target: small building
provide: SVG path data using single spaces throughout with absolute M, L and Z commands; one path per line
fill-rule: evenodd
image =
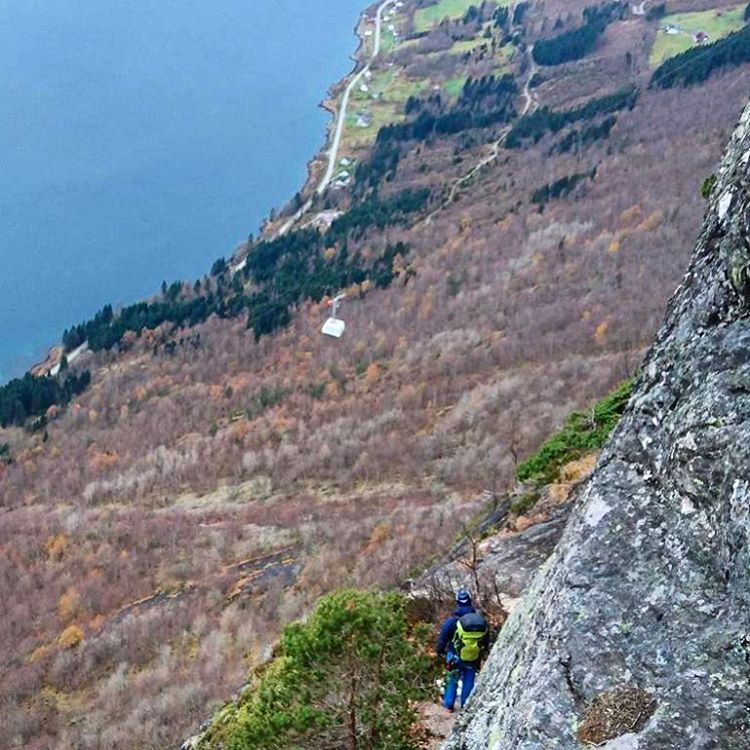
M 340 216 L 342 215 L 342 212 L 338 210 L 328 210 L 318 213 L 307 226 L 312 226 L 320 230 L 324 231 L 330 228 L 331 224 Z
M 709 36 L 706 32 L 700 31 L 695 34 L 693 38 L 695 43 L 702 45 L 708 44 L 710 40 Z

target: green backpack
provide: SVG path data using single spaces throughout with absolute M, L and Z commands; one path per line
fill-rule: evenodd
M 465 615 L 458 621 L 453 641 L 453 649 L 461 661 L 468 662 L 475 662 L 480 658 L 482 641 L 488 633 L 488 624 L 482 615 L 478 613 L 470 613 Z

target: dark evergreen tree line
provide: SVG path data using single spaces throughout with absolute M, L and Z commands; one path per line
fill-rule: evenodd
M 434 136 L 453 135 L 468 129 L 488 127 L 500 123 L 509 122 L 516 114 L 514 103 L 519 91 L 512 75 L 499 76 L 489 75 L 478 79 L 468 78 L 455 104 L 447 105 L 439 93 L 424 98 L 410 97 L 405 106 L 406 122 L 384 126 L 379 131 L 369 159 L 360 162 L 355 173 L 355 194 L 362 195 L 368 190 L 377 190 L 380 184 L 394 175 L 401 157 L 401 145 L 413 140 L 424 141 Z
M 69 374 L 56 376 L 35 377 L 28 372 L 23 378 L 16 378 L 0 388 L 0 426 L 5 427 L 12 425 L 22 426 L 31 418 L 43 417 L 48 408 L 54 405 L 65 405 L 75 396 L 84 391 L 91 381 L 90 372 L 85 371 L 79 374 Z
M 580 149 L 598 140 L 606 139 L 609 135 L 616 122 L 616 117 L 613 114 L 605 119 L 600 123 L 586 127 L 580 130 L 574 129 L 568 133 L 552 148 L 550 153 L 566 153 L 576 148 Z
M 558 132 L 568 125 L 578 121 L 593 119 L 599 115 L 612 113 L 627 108 L 632 109 L 635 105 L 640 91 L 635 87 L 628 87 L 611 94 L 590 100 L 580 107 L 570 110 L 553 110 L 548 107 L 543 107 L 519 118 L 514 122 L 506 140 L 506 148 L 519 148 L 529 141 L 535 143 L 539 141 L 547 132 L 554 133 Z
M 427 99 L 412 98 L 406 105 L 406 112 L 414 118 L 404 123 L 386 125 L 378 131 L 377 143 L 424 140 L 434 135 L 451 135 L 468 129 L 486 127 L 498 123 L 509 121 L 515 115 L 514 100 L 518 93 L 518 89 L 512 74 L 499 77 L 491 75 L 478 79 L 468 78 L 456 103 L 446 108 L 441 96 L 434 96 Z
M 326 241 L 330 245 L 349 236 L 357 238 L 363 235 L 365 231 L 371 228 L 383 229 L 387 226 L 399 223 L 410 214 L 420 211 L 426 206 L 430 195 L 430 190 L 426 188 L 412 190 L 408 189 L 388 198 L 372 197 L 354 205 L 345 213 L 333 222 L 326 236 Z
M 581 181 L 594 178 L 596 174 L 596 168 L 588 172 L 569 175 L 547 184 L 536 190 L 532 195 L 531 202 L 543 207 L 548 201 L 568 195 Z
M 551 66 L 580 59 L 591 52 L 595 47 L 599 37 L 613 20 L 621 18 L 627 7 L 622 3 L 617 1 L 605 5 L 586 8 L 583 13 L 585 22 L 583 26 L 562 33 L 550 39 L 536 42 L 533 49 L 534 60 L 540 65 Z
M 501 6 L 496 9 L 493 15 L 493 20 L 495 26 L 501 29 L 507 29 L 510 20 L 509 15 L 509 11 L 508 7 Z
M 648 9 L 646 15 L 646 19 L 649 21 L 657 20 L 663 18 L 666 14 L 666 3 L 662 3 L 652 7 Z
M 351 254 L 345 239 L 331 259 L 325 251 L 334 245 L 333 238 L 310 229 L 303 229 L 260 244 L 248 257 L 246 269 L 249 279 L 259 288 L 250 298 L 248 308 L 248 327 L 252 329 L 257 339 L 287 325 L 291 321 L 292 307 L 306 300 L 320 301 L 323 297 L 355 283 L 361 283 L 368 279 L 377 287 L 388 287 L 396 274 L 392 266 L 397 255 L 406 256 L 410 249 L 403 243 L 385 246 L 374 258 L 365 259 L 358 250 Z M 343 237 L 344 228 L 340 228 L 338 237 Z
M 515 7 L 515 10 L 513 14 L 513 25 L 518 26 L 522 24 L 526 13 L 529 7 L 530 3 L 525 1 L 523 2 L 518 2 Z
M 480 8 L 474 5 L 470 5 L 463 16 L 462 21 L 464 25 L 472 23 L 476 21 L 481 21 L 483 17 L 483 8 Z
M 177 327 L 182 326 L 192 327 L 204 321 L 214 313 L 222 317 L 231 317 L 242 312 L 248 301 L 242 293 L 236 293 L 234 287 L 227 290 L 222 290 L 191 298 L 182 297 L 174 299 L 166 298 L 153 302 L 141 302 L 125 307 L 116 316 L 111 313 L 111 306 L 107 306 L 91 320 L 72 328 L 63 339 L 67 351 L 85 341 L 92 351 L 109 350 L 120 342 L 126 331 L 133 331 L 139 333 L 145 329 L 153 329 L 165 323 L 170 323 Z
M 398 249 L 387 248 L 374 261 L 366 261 L 358 254 L 350 258 L 346 246 L 347 237 L 359 237 L 370 228 L 381 228 L 398 223 L 411 213 L 421 210 L 429 200 L 429 189 L 405 191 L 389 198 L 372 197 L 354 206 L 335 221 L 325 236 L 312 228 L 289 233 L 277 239 L 259 242 L 250 251 L 244 273 L 258 288 L 250 294 L 246 294 L 240 274 L 228 279 L 226 260 L 220 259 L 212 266 L 219 274 L 215 290 L 202 291 L 196 283 L 193 295 L 186 296 L 182 282 L 162 286 L 162 297 L 157 301 L 135 303 L 115 313 L 111 305 L 107 305 L 90 320 L 65 331 L 63 341 L 66 352 L 87 341 L 89 348 L 95 351 L 110 349 L 119 344 L 127 331 L 140 332 L 168 323 L 176 327 L 192 327 L 205 321 L 212 315 L 229 318 L 248 312 L 250 326 L 258 337 L 286 325 L 291 321 L 291 308 L 303 299 L 318 299 L 341 288 L 370 278 L 377 286 L 387 286 L 392 278 L 391 264 L 396 253 L 405 253 L 407 247 L 399 244 Z M 344 247 L 331 262 L 324 258 L 324 251 L 338 242 L 344 243 Z
M 267 279 L 251 297 L 249 305 L 248 326 L 254 332 L 256 339 L 286 326 L 291 320 L 293 307 L 303 301 L 310 300 L 318 301 L 342 288 L 370 279 L 377 287 L 388 287 L 394 278 L 393 262 L 397 255 L 407 256 L 409 249 L 403 242 L 387 246 L 372 260 L 365 260 L 359 252 L 350 253 L 345 243 L 331 260 L 325 257 L 326 243 L 322 234 L 305 242 L 298 242 L 294 240 L 277 247 L 273 253 L 266 255 L 262 264 L 253 263 L 250 273 L 252 280 Z
M 687 86 L 703 82 L 716 70 L 740 65 L 750 62 L 750 26 L 746 26 L 741 29 L 708 45 L 697 46 L 664 61 L 653 73 L 650 86 L 660 88 L 672 88 L 678 86 Z
M 360 196 L 371 189 L 375 190 L 385 180 L 390 179 L 395 175 L 401 156 L 400 142 L 376 139 L 369 158 L 358 163 L 355 173 L 354 190 L 355 195 Z

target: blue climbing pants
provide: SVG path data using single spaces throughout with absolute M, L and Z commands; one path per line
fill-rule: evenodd
M 443 698 L 443 704 L 448 710 L 453 710 L 458 691 L 459 679 L 461 682 L 461 706 L 464 706 L 474 688 L 475 678 L 477 669 L 473 663 L 464 662 L 459 660 L 450 671 L 446 680 L 445 688 Z

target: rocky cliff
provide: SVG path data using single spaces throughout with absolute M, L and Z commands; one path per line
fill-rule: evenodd
M 750 107 L 746 109 L 731 142 L 710 200 L 708 213 L 688 272 L 668 308 L 667 319 L 646 359 L 627 413 L 605 449 L 558 546 L 510 618 L 489 659 L 471 703 L 458 722 L 445 750 L 506 750 L 569 749 L 595 744 L 608 750 L 737 749 L 750 747 L 750 299 Z

